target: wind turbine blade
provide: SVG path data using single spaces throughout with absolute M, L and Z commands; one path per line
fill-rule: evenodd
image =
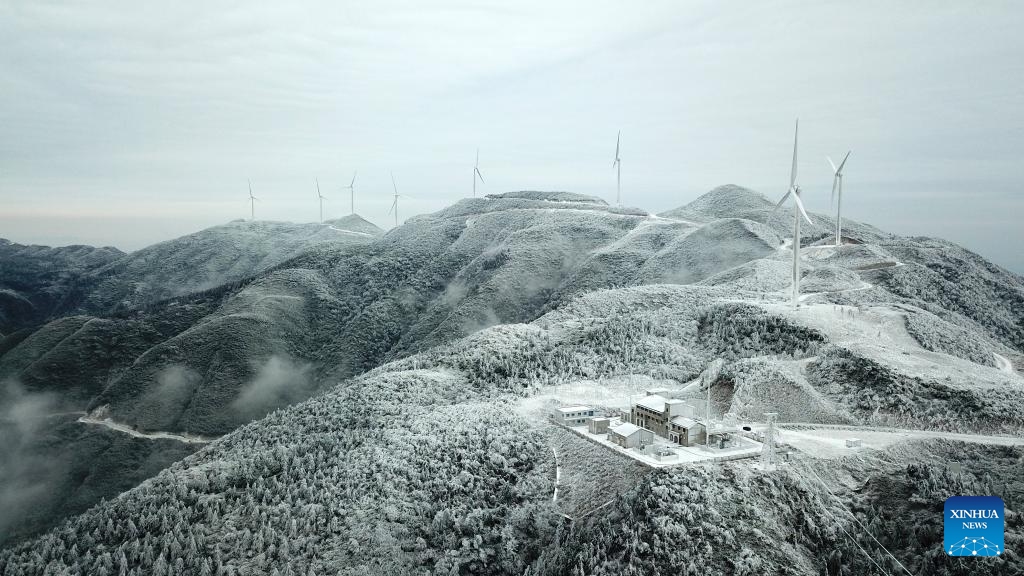
M 319 178 L 315 179 L 316 183 L 316 187 L 318 195 L 319 196 L 321 196 L 318 180 L 318 179 Z
M 354 172 L 352 179 L 350 183 L 350 188 L 353 186 L 356 178 L 357 172 L 358 171 Z
M 831 156 L 826 156 L 826 158 L 830 165 L 834 173 L 838 171 L 838 169 L 830 157 Z
M 620 148 L 621 130 L 619 130 L 617 134 L 616 154 L 615 155 L 616 160 L 620 159 L 619 158 L 620 152 Z
M 834 176 L 833 185 L 830 198 L 830 206 L 834 205 L 835 197 L 837 186 L 840 180 L 838 175 Z
M 474 168 L 475 173 L 480 179 L 481 183 L 485 183 L 484 179 L 481 173 L 478 168 Z
M 393 187 L 396 195 L 398 194 L 397 189 L 397 185 L 392 171 L 391 176 L 391 178 L 393 183 Z
M 848 151 L 846 155 L 843 159 L 838 168 L 836 171 L 837 173 L 842 171 L 843 168 L 849 156 L 852 151 Z
M 780 200 L 775 206 L 770 215 L 769 218 L 775 214 L 784 203 L 788 197 L 792 194 L 793 190 L 791 187 L 790 189 Z
M 810 219 L 806 211 L 800 198 L 799 194 L 794 194 L 793 196 L 795 200 L 800 213 L 802 214 L 805 219 L 809 224 L 813 225 L 813 223 Z
M 791 189 L 795 184 L 797 175 L 797 161 L 798 139 L 799 121 L 797 118 L 795 127 L 793 155 L 791 171 L 791 181 L 790 185 Z
M 395 211 L 397 204 L 397 198 L 396 198 L 390 208 L 387 214 L 389 215 L 393 212 Z
M 478 166 L 479 162 L 479 148 L 477 148 L 476 151 L 476 155 L 475 168 Z

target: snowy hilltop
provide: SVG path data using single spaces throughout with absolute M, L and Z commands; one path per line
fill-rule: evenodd
M 242 223 L 153 246 L 78 273 L 95 279 L 76 306 L 0 340 L 0 377 L 10 381 L 8 405 L 45 406 L 54 417 L 20 437 L 21 454 L 57 454 L 71 464 L 52 473 L 55 497 L 25 497 L 39 512 L 1 525 L 0 572 L 14 574 L 69 570 L 85 573 L 504 574 L 867 574 L 900 560 L 915 574 L 959 574 L 941 551 L 941 502 L 951 493 L 1001 494 L 1007 506 L 1007 553 L 990 573 L 1019 573 L 1024 531 L 1015 507 L 1024 499 L 1019 473 L 1024 447 L 1024 279 L 946 241 L 899 236 L 844 219 L 842 245 L 834 246 L 833 219 L 818 214 L 803 235 L 800 307 L 790 305 L 791 220 L 758 192 L 731 185 L 717 188 L 685 206 L 656 215 L 568 192 L 517 192 L 463 200 L 386 233 L 350 219 L 274 232 L 272 223 Z M 548 420 L 551 406 L 580 405 L 619 415 L 651 390 L 671 390 L 707 398 L 710 411 L 734 419 L 764 443 L 765 412 L 778 413 L 780 448 L 790 459 L 772 470 L 751 459 L 657 467 L 608 449 Z M 108 485 L 71 481 L 119 466 L 124 470 Z M 203 273 L 186 283 L 173 268 L 196 267 Z M 970 462 L 961 475 L 949 474 L 949 461 Z M 66 452 L 79 445 L 88 462 Z

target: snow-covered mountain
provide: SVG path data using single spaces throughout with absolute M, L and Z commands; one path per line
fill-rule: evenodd
M 238 220 L 126 254 L 114 248 L 24 246 L 0 239 L 0 334 L 9 334 L 20 328 L 31 327 L 42 321 L 75 313 L 103 314 L 145 306 L 169 298 L 202 291 L 242 280 L 279 264 L 312 246 L 323 244 L 355 244 L 368 242 L 384 232 L 356 214 L 319 224 L 298 224 L 283 222 Z
M 549 402 L 604 403 L 659 386 L 689 387 L 716 359 L 725 362 L 713 380 L 713 408 L 753 422 L 772 410 L 785 422 L 949 432 L 951 439 L 1005 433 L 1010 444 L 1024 432 L 1024 279 L 942 240 L 902 237 L 844 220 L 845 245 L 828 246 L 830 219 L 818 214 L 805 239 L 802 307 L 789 306 L 789 212 L 770 217 L 774 204 L 756 192 L 728 185 L 658 217 L 572 193 L 513 193 L 467 200 L 360 243 L 316 242 L 244 280 L 103 316 L 70 316 L 45 325 L 0 355 L 0 374 L 59 398 L 64 409 L 94 409 L 137 429 L 227 435 L 126 494 L 0 556 L 0 571 L 36 573 L 49 564 L 56 570 L 208 573 L 512 573 L 555 574 L 682 573 L 699 568 L 713 574 L 810 573 L 869 573 L 872 566 L 844 534 L 855 530 L 851 509 L 894 553 L 933 545 L 940 536 L 941 502 L 954 486 L 1024 502 L 1020 448 L 912 436 L 872 455 L 828 459 L 812 451 L 774 472 L 755 471 L 748 463 L 694 465 L 651 471 L 545 422 Z M 914 573 L 944 573 L 944 555 L 915 557 Z M 963 478 L 952 479 L 943 470 L 948 459 L 974 462 Z M 1008 520 L 1007 543 L 1024 544 L 1019 520 Z M 918 529 L 908 535 L 894 520 L 896 513 L 917 518 Z M 557 475 L 562 496 L 552 500 Z
M 0 341 L 24 328 L 37 325 L 53 317 L 62 315 L 75 306 L 91 274 L 124 256 L 123 252 L 112 247 L 71 246 L 56 248 L 33 245 L 20 245 L 0 238 Z M 6 344 L 11 345 L 13 339 Z
M 299 224 L 269 221 L 235 221 L 172 240 L 156 244 L 124 256 L 97 272 L 98 283 L 82 306 L 85 311 L 104 311 L 116 308 L 133 308 L 169 298 L 203 291 L 241 280 L 278 265 L 311 247 L 323 244 L 339 244 L 344 245 L 364 243 L 383 233 L 380 229 L 358 216 L 354 215 L 321 224 Z

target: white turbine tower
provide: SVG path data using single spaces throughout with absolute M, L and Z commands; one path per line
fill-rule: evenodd
M 841 246 L 841 235 L 842 229 L 841 220 L 842 188 L 843 176 L 842 171 L 851 152 L 849 150 L 837 168 L 831 158 L 827 156 L 826 157 L 834 173 L 834 178 L 831 198 L 830 202 L 836 202 L 837 198 L 837 189 L 838 191 L 838 199 L 836 217 L 836 246 Z
M 397 186 L 392 171 L 391 178 L 393 183 L 394 193 L 394 197 L 393 203 L 388 213 L 394 212 L 395 220 L 395 227 L 399 226 L 398 225 L 398 200 L 400 196 L 397 190 Z
M 477 179 L 478 177 L 481 183 L 485 183 L 481 173 L 478 168 L 479 162 L 479 148 L 477 148 L 476 155 L 476 160 L 473 171 L 473 197 L 476 198 L 476 185 Z
M 800 219 L 802 215 L 809 224 L 813 224 L 806 212 L 800 197 L 801 188 L 796 184 L 797 168 L 798 120 L 797 120 L 794 138 L 794 144 L 790 186 L 787 192 L 778 203 L 772 212 L 772 216 L 791 195 L 794 200 L 794 222 L 792 287 L 792 298 L 794 307 L 799 307 L 800 258 Z
M 249 195 L 251 206 L 251 221 L 254 221 L 254 204 L 257 199 L 252 193 L 251 180 L 249 180 L 248 183 L 249 191 Z
M 617 136 L 616 151 L 612 166 L 617 170 L 617 185 L 616 204 L 621 205 L 621 170 L 620 147 L 621 129 Z
M 320 190 L 318 182 L 318 179 L 316 179 L 316 188 L 319 201 L 320 215 L 320 223 L 323 223 L 324 220 L 323 215 L 323 202 L 325 199 Z
M 356 177 L 358 171 L 354 172 L 349 186 L 342 188 L 350 190 L 350 196 L 351 214 L 355 214 L 354 209 L 354 184 Z

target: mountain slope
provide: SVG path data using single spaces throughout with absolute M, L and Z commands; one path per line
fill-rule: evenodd
M 344 244 L 368 242 L 382 233 L 379 228 L 354 215 L 324 224 L 300 224 L 266 221 L 235 221 L 172 240 L 156 244 L 122 257 L 97 272 L 97 284 L 83 304 L 85 310 L 100 312 L 116 308 L 135 308 L 162 300 L 205 290 L 246 278 L 280 264 L 304 250 L 320 244 Z
M 58 248 L 20 245 L 0 238 L 0 341 L 6 335 L 11 335 L 24 328 L 29 328 L 61 314 L 72 305 L 80 295 L 86 277 L 125 255 L 122 251 L 110 247 L 70 246 Z
M 642 265 L 650 258 L 672 259 L 671 238 L 688 225 L 649 216 L 635 210 L 612 208 L 587 196 L 532 192 L 466 200 L 433 215 L 416 217 L 380 239 L 355 244 L 339 242 L 313 243 L 297 256 L 252 279 L 225 286 L 196 297 L 185 296 L 133 312 L 114 324 L 123 345 L 107 354 L 112 360 L 94 370 L 84 363 L 80 397 L 89 397 L 88 410 L 108 405 L 114 419 L 146 429 L 219 434 L 282 404 L 273 393 L 258 410 L 234 410 L 232 406 L 273 358 L 308 372 L 300 391 L 287 395 L 290 401 L 312 393 L 322 382 L 358 374 L 393 358 L 450 341 L 492 324 L 528 321 L 576 294 L 595 288 L 663 280 L 661 275 L 688 266 L 686 274 L 698 278 L 756 257 L 761 251 L 723 251 L 709 254 L 704 263 L 665 261 L 649 272 Z M 33 369 L 33 363 L 48 367 L 61 352 L 28 345 L 0 358 L 0 372 L 31 381 L 33 389 L 64 389 L 63 371 Z M 722 236 L 757 224 L 709 224 L 709 241 L 725 242 Z M 172 247 L 193 242 L 188 238 L 142 251 L 131 266 L 139 266 Z M 163 375 L 169 369 L 189 376 L 166 401 L 160 390 L 169 387 Z M 75 333 L 61 343 L 66 350 L 82 350 L 92 345 Z M 57 323 L 34 336 L 36 341 L 54 340 L 45 333 L 62 325 Z M 212 242 L 203 242 L 202 261 L 218 261 L 206 255 Z M 132 276 L 124 270 L 115 277 L 123 284 Z M 39 378 L 48 372 L 56 378 L 48 385 Z M 64 361 L 79 364 L 78 352 Z M 107 383 L 99 393 L 92 383 Z M 626 265 L 635 273 L 624 276 Z
M 195 295 L 181 297 L 98 322 L 80 318 L 89 328 L 67 331 L 68 322 L 54 322 L 0 357 L 0 375 L 18 379 L 34 390 L 67 390 L 79 410 L 109 405 L 113 417 L 142 428 L 218 435 L 249 419 L 314 392 L 327 382 L 355 375 L 395 358 L 448 342 L 493 324 L 529 321 L 581 293 L 607 287 L 667 282 L 732 286 L 765 294 L 784 290 L 788 284 L 788 250 L 778 247 L 785 227 L 770 228 L 753 220 L 712 217 L 733 207 L 755 217 L 771 209 L 765 198 L 737 186 L 715 189 L 685 209 L 711 220 L 701 225 L 614 208 L 592 198 L 564 193 L 513 193 L 464 201 L 432 215 L 420 216 L 377 240 L 316 243 L 262 275 Z M 996 268 L 974 271 L 985 262 L 963 252 L 929 249 L 926 241 L 899 238 L 853 222 L 847 228 L 859 244 L 813 247 L 805 251 L 804 284 L 811 298 L 842 304 L 899 303 L 919 308 L 993 343 L 1008 358 L 1018 355 L 1024 286 L 1020 278 Z M 289 394 L 267 394 L 259 407 L 231 408 L 272 362 L 293 367 L 301 375 L 282 374 L 272 388 L 295 387 Z M 169 406 L 159 410 L 167 370 L 189 375 Z M 357 216 L 334 222 L 354 229 L 362 225 Z M 943 271 L 924 276 L 908 273 L 914 266 Z M 924 277 L 932 284 L 926 292 L 918 288 Z M 204 255 L 217 242 L 202 242 Z M 71 383 L 66 376 L 73 369 L 80 373 Z M 963 280 L 983 277 L 985 284 Z M 190 244 L 184 238 L 168 245 Z
M 290 258 L 248 278 L 98 318 L 74 317 L 50 323 L 0 356 L 0 376 L 21 380 L 31 391 L 59 393 L 69 409 L 101 408 L 116 421 L 141 429 L 220 435 L 264 414 L 271 416 L 221 441 L 246 447 L 209 456 L 245 471 L 216 490 L 257 482 L 263 473 L 246 462 L 255 457 L 285 467 L 279 444 L 314 459 L 344 457 L 317 445 L 318 434 L 337 434 L 341 446 L 367 445 L 360 459 L 394 451 L 391 467 L 457 484 L 458 471 L 434 469 L 412 439 L 465 422 L 477 434 L 494 431 L 471 451 L 493 452 L 512 436 L 522 437 L 529 468 L 513 474 L 481 461 L 469 484 L 524 481 L 523 512 L 501 508 L 499 524 L 509 515 L 548 514 L 533 505 L 544 446 L 543 427 L 492 408 L 555 396 L 547 387 L 599 378 L 611 390 L 623 390 L 623 376 L 687 384 L 717 357 L 729 361 L 715 387 L 715 406 L 752 418 L 771 408 L 797 419 L 1020 433 L 1021 385 L 1011 366 L 1021 355 L 1012 330 L 1023 318 L 1021 279 L 964 251 L 933 249 L 934 240 L 902 238 L 850 222 L 848 244 L 835 247 L 806 242 L 804 307 L 797 313 L 786 307 L 790 250 L 785 246 L 785 223 L 766 222 L 771 208 L 753 192 L 730 189 L 722 200 L 714 192 L 687 210 L 693 218 L 656 217 L 569 193 L 519 193 L 465 200 L 434 214 L 416 217 L 386 235 L 357 242 L 325 242 L 299 248 Z M 333 543 L 336 562 L 392 564 L 368 545 L 426 547 L 423 562 L 436 563 L 454 546 L 447 523 L 438 542 L 420 532 L 410 540 Z M 385 533 L 417 505 L 400 489 L 380 495 L 401 503 L 400 512 L 372 509 L 364 518 L 384 513 L 388 523 L 373 526 Z M 503 561 L 518 569 L 544 554 L 533 544 Z M 927 291 L 904 272 L 918 266 L 935 272 Z M 367 480 L 322 470 L 357 494 Z M 460 451 L 466 439 L 435 445 L 435 452 Z M 716 217 L 734 203 L 750 218 Z M 982 283 L 963 281 L 974 267 L 985 267 Z M 274 412 L 320 391 L 326 394 L 285 412 Z M 304 472 L 274 489 L 291 490 L 306 477 Z M 348 491 L 332 504 L 352 508 Z M 962 291 L 963 295 L 937 297 L 934 291 Z M 232 559 L 251 568 L 252 555 Z M 166 489 L 180 481 L 175 467 Z M 440 415 L 430 412 L 441 405 L 454 407 Z M 458 508 L 478 505 L 471 500 L 452 504 Z M 650 285 L 667 282 L 694 283 L 686 286 Z
M 202 572 L 459 573 L 533 574 L 597 573 L 818 574 L 823 561 L 835 572 L 870 573 L 872 562 L 857 550 L 874 544 L 849 540 L 858 531 L 850 513 L 860 514 L 878 539 L 916 573 L 959 573 L 940 554 L 918 554 L 936 545 L 943 499 L 954 489 L 1001 495 L 1010 503 L 1024 497 L 1017 470 L 1022 448 L 979 446 L 937 440 L 897 443 L 887 451 L 829 461 L 798 453 L 777 471 L 763 471 L 745 461 L 622 474 L 620 455 L 592 453 L 577 464 L 606 481 L 585 496 L 564 485 L 554 501 L 557 455 L 587 441 L 555 435 L 545 417 L 546 400 L 584 401 L 636 393 L 637 376 L 686 385 L 717 357 L 727 361 L 714 385 L 716 412 L 793 408 L 809 390 L 854 421 L 876 423 L 877 414 L 900 418 L 899 405 L 869 405 L 814 372 L 833 369 L 837 353 L 882 367 L 868 371 L 848 370 L 842 382 L 878 386 L 878 375 L 979 396 L 1002 388 L 1003 402 L 978 407 L 980 419 L 959 411 L 961 397 L 934 395 L 914 413 L 929 430 L 942 423 L 969 429 L 988 417 L 990 424 L 1024 425 L 1024 378 L 924 348 L 907 337 L 899 322 L 878 323 L 871 313 L 887 318 L 890 310 L 862 310 L 863 317 L 836 323 L 827 314 L 843 315 L 832 303 L 814 303 L 794 312 L 782 297 L 718 287 L 657 285 L 591 292 L 566 303 L 532 323 L 495 326 L 339 383 L 326 393 L 242 427 L 135 489 L 22 546 L 0 553 L 0 567 L 13 574 L 36 573 L 52 562 L 52 569 Z M 1014 551 L 1024 540 L 1024 527 L 1015 514 L 1007 519 L 1007 554 L 990 572 L 1011 574 L 1021 561 Z M 741 391 L 750 376 L 771 387 L 755 407 Z M 781 369 L 781 379 L 767 380 L 748 370 L 749 358 Z M 950 459 L 977 463 L 956 482 L 943 470 Z M 784 379 L 795 362 L 807 365 L 805 386 L 792 387 Z M 916 518 L 913 531 L 896 520 L 899 513 Z M 607 503 L 591 515 L 583 499 Z

